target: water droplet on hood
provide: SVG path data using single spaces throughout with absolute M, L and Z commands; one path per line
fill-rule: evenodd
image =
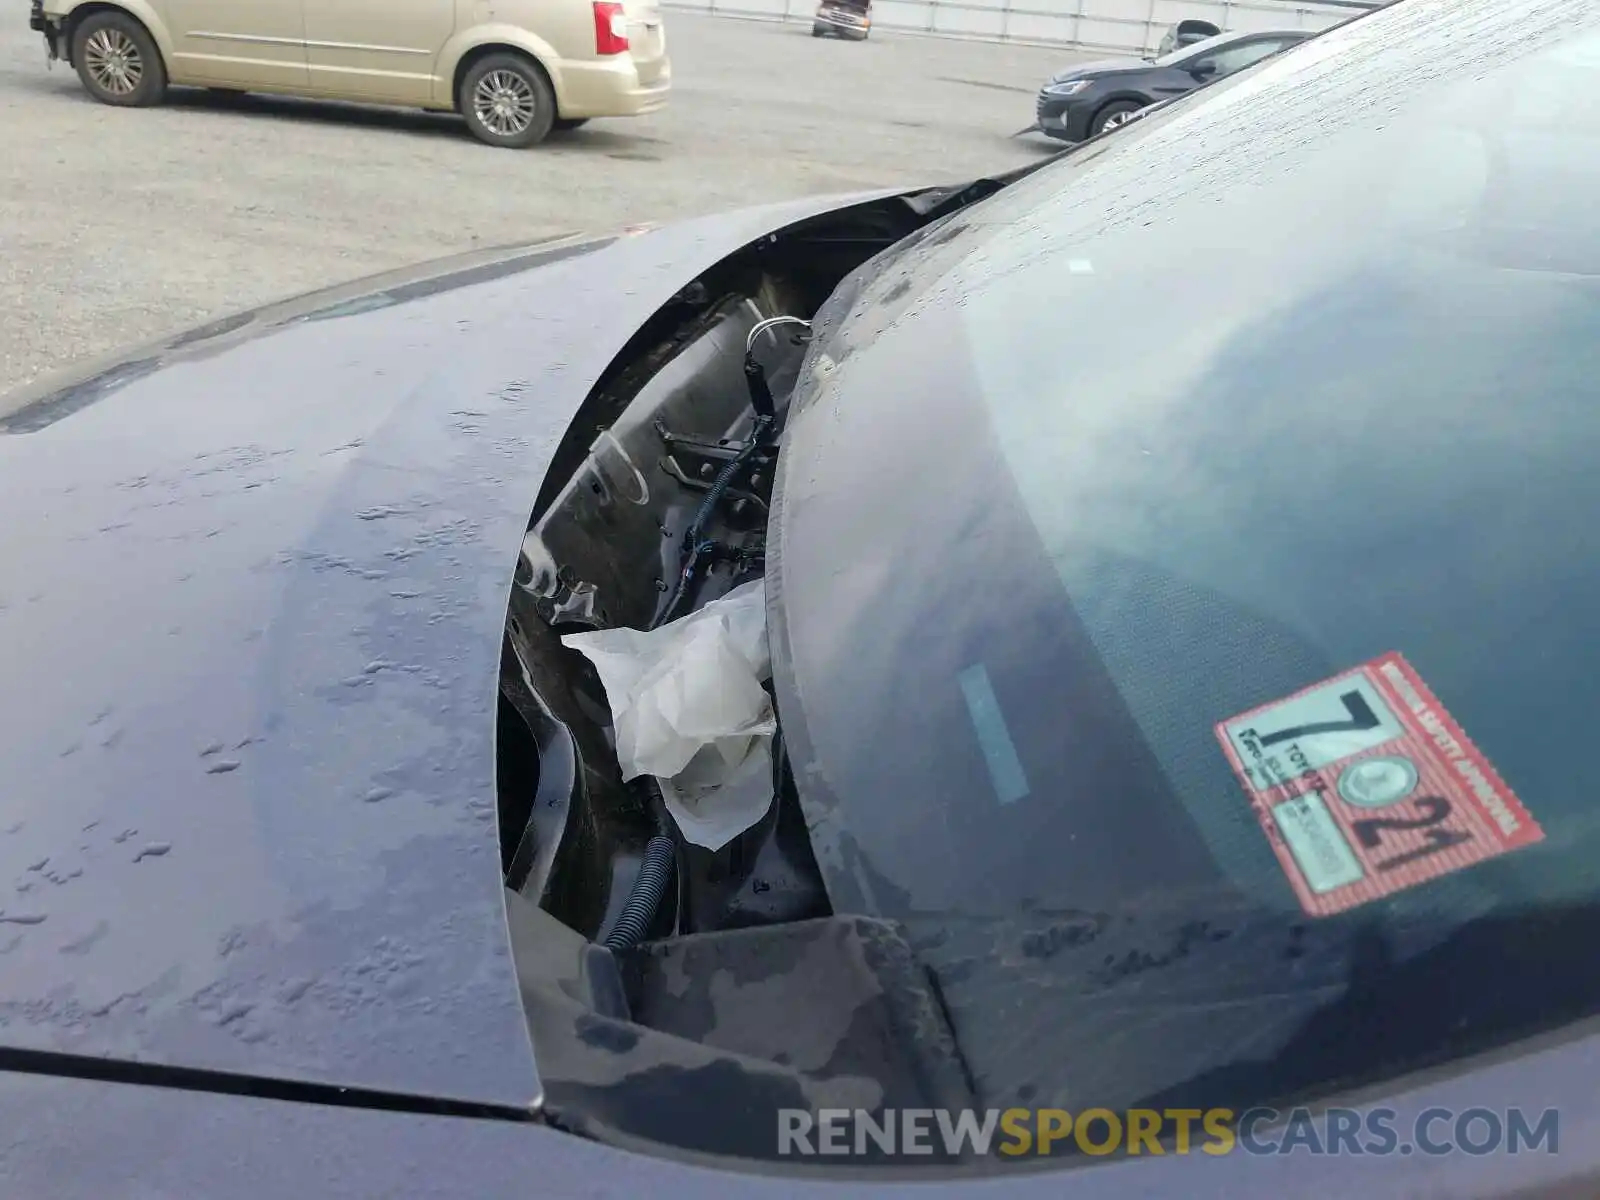
M 253 1011 L 254 1006 L 246 1002 L 235 1002 L 221 1011 L 216 1018 L 216 1023 L 220 1026 L 226 1026 L 242 1019 Z

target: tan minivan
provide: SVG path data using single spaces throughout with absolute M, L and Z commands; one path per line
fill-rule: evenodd
M 572 128 L 592 117 L 623 117 L 649 113 L 664 106 L 671 82 L 661 17 L 655 0 L 111 0 L 33 0 L 32 26 L 45 35 L 50 56 L 70 61 L 90 95 L 109 105 L 140 106 L 160 103 L 168 84 L 265 92 L 460 112 L 474 135 L 493 146 L 524 147 L 542 141 L 552 129 Z

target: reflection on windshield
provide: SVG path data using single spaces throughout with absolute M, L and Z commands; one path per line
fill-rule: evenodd
M 911 265 L 910 293 L 885 317 L 867 287 L 823 350 L 841 365 L 801 408 L 789 436 L 781 549 L 793 680 L 780 682 L 780 707 L 813 762 L 802 794 L 835 902 L 903 919 L 936 973 L 986 1104 L 1239 1104 L 1385 1078 L 1600 1009 L 1600 977 L 1569 954 L 1600 902 L 1591 813 L 1600 763 L 1575 752 L 1600 701 L 1600 549 L 1594 380 L 1600 377 L 1600 106 L 1597 16 L 1580 0 L 1413 0 L 1319 38 L 1317 52 L 1292 54 L 1023 180 L 961 218 L 967 236 Z M 1218 740 L 1216 725 L 1396 651 L 1539 823 L 1546 840 L 1414 879 L 1332 917 L 1307 910 Z M 1512 997 L 1491 985 L 1509 973 L 1529 982 Z
M 1236 34 L 1221 34 L 1205 40 L 1176 48 L 1164 55 L 1156 57 L 1152 60 L 1157 66 L 1179 66 L 1187 60 L 1200 57 L 1214 47 L 1227 44 L 1235 38 Z

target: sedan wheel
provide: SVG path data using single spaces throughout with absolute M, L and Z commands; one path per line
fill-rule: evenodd
M 104 103 L 119 106 L 140 106 L 158 103 L 166 90 L 166 75 L 158 50 L 144 27 L 128 14 L 103 10 L 87 17 L 74 29 L 71 53 L 81 81 L 90 95 Z
M 493 54 L 474 65 L 462 82 L 458 106 L 475 136 L 491 145 L 520 148 L 542 141 L 555 125 L 557 115 L 554 94 L 542 70 L 528 60 L 509 54 Z
M 1096 136 L 1106 131 L 1118 128 L 1132 121 L 1145 105 L 1134 101 L 1125 100 L 1111 103 L 1104 107 L 1092 120 L 1089 130 L 1090 136 Z

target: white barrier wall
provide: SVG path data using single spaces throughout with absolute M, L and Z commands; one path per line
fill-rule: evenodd
M 1143 53 L 1154 50 L 1170 26 L 1182 19 L 1203 19 L 1230 31 L 1283 28 L 1322 29 L 1379 4 L 1366 0 L 872 0 L 872 15 L 874 27 L 978 39 L 1056 44 L 1112 54 Z M 669 7 L 747 17 L 810 22 L 816 0 L 666 0 Z

